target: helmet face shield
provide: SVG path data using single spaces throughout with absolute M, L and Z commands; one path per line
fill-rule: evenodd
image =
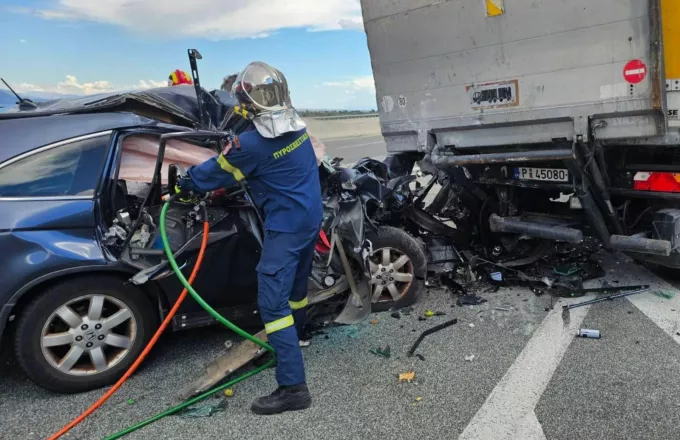
M 232 90 L 237 99 L 243 104 L 251 104 L 260 110 L 267 111 L 280 111 L 291 107 L 291 103 L 286 79 L 282 73 L 273 67 L 261 62 L 253 62 L 247 66 L 237 77 L 234 83 Z

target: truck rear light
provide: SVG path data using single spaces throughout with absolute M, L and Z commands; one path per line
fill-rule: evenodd
M 680 192 L 680 173 L 660 172 L 637 172 L 634 177 L 634 190 L 658 192 L 668 192 L 675 193 Z

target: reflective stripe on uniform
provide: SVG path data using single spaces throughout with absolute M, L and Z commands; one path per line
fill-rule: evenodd
M 279 319 L 265 324 L 265 328 L 267 335 L 272 333 L 286 328 L 294 325 L 294 320 L 291 314 L 287 316 Z
M 240 181 L 246 178 L 245 177 L 239 168 L 237 168 L 230 164 L 226 158 L 221 154 L 220 154 L 217 160 L 218 163 L 223 170 L 232 173 L 236 181 Z
M 306 296 L 303 300 L 299 301 L 289 301 L 289 304 L 292 310 L 298 310 L 303 308 L 307 306 L 308 304 L 308 299 Z

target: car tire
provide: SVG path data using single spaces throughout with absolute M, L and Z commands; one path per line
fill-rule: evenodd
M 375 231 L 367 231 L 366 238 L 372 242 L 373 254 L 369 256 L 372 279 L 371 277 L 372 312 L 379 312 L 406 307 L 414 303 L 422 290 L 427 268 L 427 258 L 420 243 L 405 231 L 394 227 L 382 226 Z M 398 281 L 390 275 L 390 270 L 403 274 L 408 272 L 411 277 L 410 282 Z M 395 285 L 399 293 L 396 300 L 389 289 L 391 284 Z M 393 265 L 399 263 L 403 255 L 408 261 L 403 265 L 395 269 Z M 375 292 L 379 285 L 384 285 L 380 293 Z M 383 253 L 385 249 L 389 249 L 389 258 Z M 378 300 L 374 300 L 376 295 L 380 295 Z
M 26 307 L 20 315 L 15 336 L 15 353 L 19 366 L 34 383 L 49 390 L 62 393 L 76 393 L 103 387 L 117 381 L 139 355 L 155 330 L 157 322 L 157 315 L 151 302 L 143 292 L 119 278 L 107 275 L 97 275 L 77 278 L 62 282 L 46 289 Z

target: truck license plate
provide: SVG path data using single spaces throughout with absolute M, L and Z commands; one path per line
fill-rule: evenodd
M 515 169 L 515 178 L 521 180 L 549 181 L 560 182 L 569 182 L 569 172 L 565 169 L 553 169 L 537 168 L 519 167 Z

